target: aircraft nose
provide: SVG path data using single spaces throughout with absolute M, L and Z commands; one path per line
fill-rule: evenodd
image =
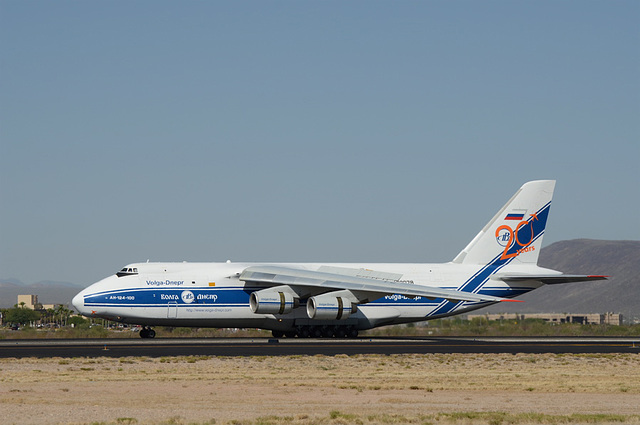
M 77 311 L 82 314 L 84 310 L 84 296 L 83 291 L 79 293 L 72 299 L 72 304 Z

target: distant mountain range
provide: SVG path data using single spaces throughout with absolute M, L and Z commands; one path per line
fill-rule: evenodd
M 609 281 L 581 282 L 558 285 L 548 285 L 519 297 L 525 303 L 501 303 L 478 311 L 480 312 L 499 313 L 505 312 L 518 313 L 602 313 L 607 312 L 622 313 L 626 318 L 640 317 L 640 241 L 609 241 L 580 239 L 557 242 L 541 250 L 539 265 L 569 274 L 610 275 Z M 10 307 L 17 303 L 17 294 L 37 294 L 39 302 L 45 304 L 70 304 L 71 299 L 84 287 L 67 282 L 44 281 L 28 285 L 22 283 L 16 279 L 0 279 L 0 307 Z
M 13 307 L 17 302 L 17 296 L 25 294 L 34 294 L 38 296 L 38 301 L 43 304 L 64 304 L 71 305 L 71 299 L 79 292 L 83 289 L 83 286 L 67 282 L 49 281 L 43 281 L 31 284 L 25 284 L 17 279 L 0 279 L 0 308 Z
M 535 313 L 603 313 L 607 312 L 622 313 L 626 320 L 635 317 L 640 317 L 640 241 L 610 241 L 579 239 L 556 242 L 540 251 L 539 266 L 561 271 L 567 274 L 610 275 L 607 281 L 580 282 L 556 285 L 547 285 L 519 297 L 524 303 L 502 303 L 480 310 L 479 313 Z

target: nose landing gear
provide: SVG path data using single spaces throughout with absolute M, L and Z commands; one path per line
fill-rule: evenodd
M 156 332 L 152 329 L 149 327 L 143 327 L 140 331 L 139 335 L 140 335 L 141 338 L 153 338 L 156 336 Z

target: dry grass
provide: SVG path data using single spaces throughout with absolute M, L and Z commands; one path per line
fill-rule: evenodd
M 5 414 L 3 423 L 38 424 L 160 424 L 164 423 L 271 424 L 396 424 L 401 423 L 472 424 L 640 423 L 640 354 L 562 355 L 538 355 L 431 354 L 427 355 L 395 355 L 251 357 L 244 358 L 212 357 L 58 359 L 0 359 L 0 410 Z

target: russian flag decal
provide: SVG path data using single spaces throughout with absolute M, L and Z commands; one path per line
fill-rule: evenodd
M 514 220 L 521 221 L 523 220 L 526 213 L 526 210 L 514 210 L 506 215 L 505 220 Z

